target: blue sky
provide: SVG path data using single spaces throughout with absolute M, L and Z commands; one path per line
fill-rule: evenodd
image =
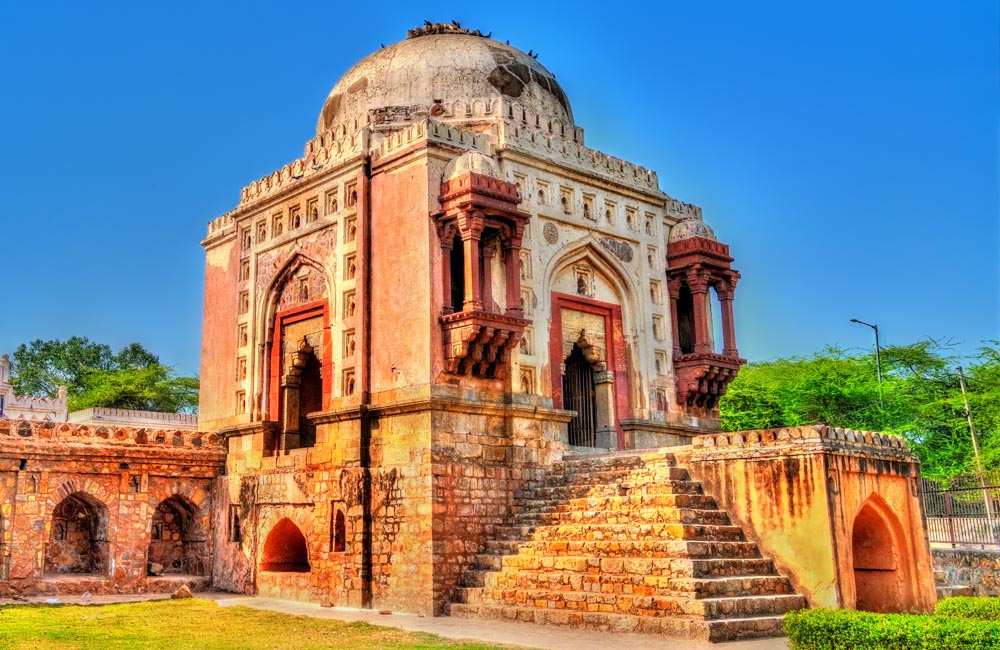
M 207 221 L 235 207 L 241 187 L 301 155 L 329 89 L 354 62 L 426 20 L 458 20 L 526 51 L 532 48 L 565 89 L 590 146 L 656 170 L 669 195 L 701 205 L 720 239 L 730 244 L 743 278 L 736 294 L 737 337 L 742 355 L 752 360 L 807 354 L 832 344 L 854 349 L 872 346 L 871 330 L 849 323 L 851 317 L 879 324 L 884 343 L 905 343 L 928 337 L 956 341 L 959 352 L 970 353 L 984 340 L 1000 338 L 998 295 L 998 107 L 1000 103 L 1000 20 L 996 2 L 853 2 L 667 3 L 657 9 L 638 4 L 566 5 L 436 4 L 414 9 L 418 3 L 247 2 L 237 3 L 0 3 L 0 54 L 4 63 L 0 109 L 0 242 L 3 252 L 4 317 L 0 319 L 0 352 L 32 339 L 81 335 L 118 347 L 136 339 L 184 374 L 198 371 L 204 238 Z

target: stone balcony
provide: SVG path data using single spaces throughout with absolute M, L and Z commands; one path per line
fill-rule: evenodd
M 445 362 L 448 371 L 454 374 L 503 379 L 509 371 L 510 350 L 518 343 L 529 320 L 522 318 L 475 310 L 446 314 L 441 317 L 443 332 Z
M 677 396 L 678 404 L 689 409 L 695 408 L 711 411 L 717 407 L 719 399 L 725 394 L 727 386 L 736 377 L 739 367 L 747 362 L 739 357 L 710 353 L 697 352 L 675 356 L 673 361 L 676 378 Z

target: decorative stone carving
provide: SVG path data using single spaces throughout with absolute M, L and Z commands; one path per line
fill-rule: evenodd
M 634 257 L 634 252 L 632 248 L 628 243 L 608 237 L 600 237 L 598 240 L 601 245 L 621 261 L 627 263 L 631 263 Z
M 553 245 L 557 243 L 559 237 L 557 227 L 551 223 L 546 223 L 543 227 L 543 237 L 547 244 Z

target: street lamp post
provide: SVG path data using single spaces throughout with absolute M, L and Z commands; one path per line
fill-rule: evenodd
M 874 324 L 869 323 L 853 318 L 849 322 L 863 325 L 874 329 L 877 374 L 880 397 L 880 406 L 884 412 L 884 396 L 882 382 L 879 335 L 878 326 Z

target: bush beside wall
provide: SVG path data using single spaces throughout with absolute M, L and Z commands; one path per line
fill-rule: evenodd
M 980 620 L 978 614 L 993 610 L 986 606 L 960 604 L 944 608 L 955 607 L 975 616 L 963 617 L 939 614 L 933 615 L 879 614 L 849 610 L 802 610 L 785 614 L 785 630 L 793 650 L 957 650 L 1000 650 L 1000 620 Z

